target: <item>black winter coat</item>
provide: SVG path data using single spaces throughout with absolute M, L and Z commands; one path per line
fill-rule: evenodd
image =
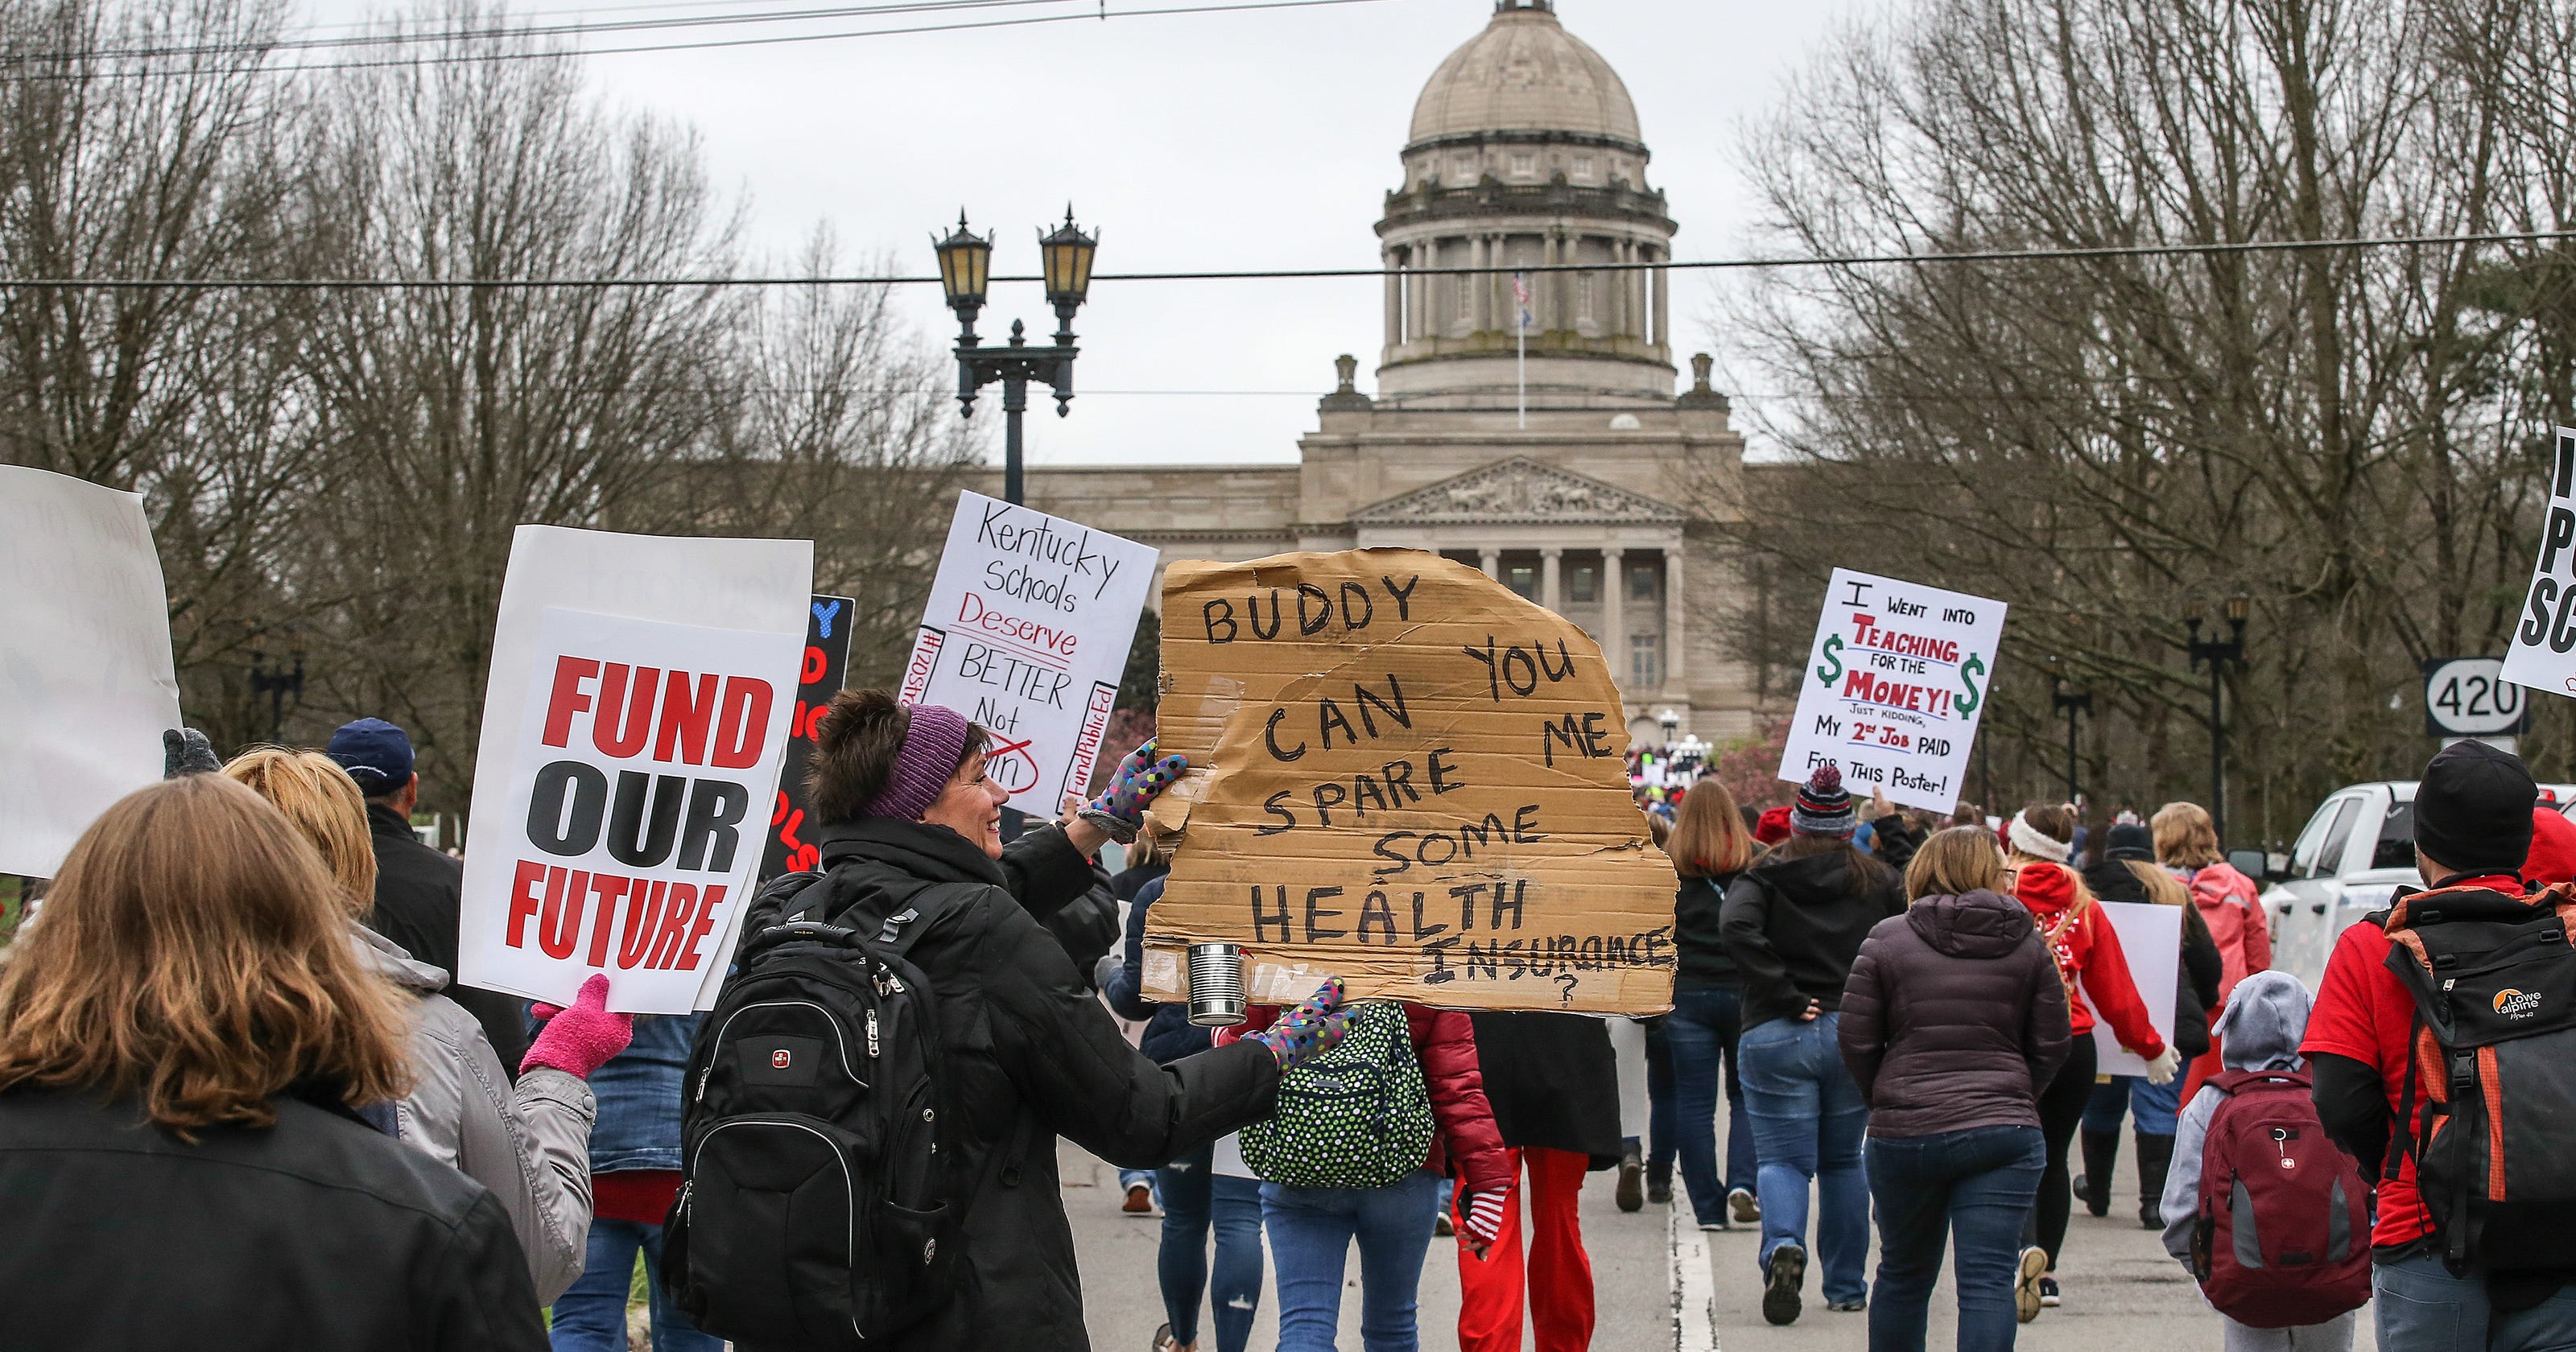
M 1552 1012 L 1478 1012 L 1471 1015 L 1485 1094 L 1505 1146 L 1550 1148 L 1589 1156 L 1589 1169 L 1615 1168 L 1622 1154 L 1617 1067 L 1603 1018 Z
M 1906 909 L 1899 876 L 1870 860 L 1864 873 L 1853 861 L 1856 849 L 1792 858 L 1769 856 L 1751 866 L 1730 886 L 1721 917 L 1721 935 L 1737 969 L 1745 1031 L 1772 1020 L 1798 1017 L 1812 998 L 1828 1013 L 1838 1009 L 1853 960 L 1875 924 Z
M 942 1139 L 955 1178 L 973 1181 L 965 1209 L 966 1288 L 949 1309 L 888 1344 L 905 1352 L 1002 1348 L 1078 1352 L 1089 1347 L 1072 1236 L 1061 1205 L 1056 1154 L 1058 1133 L 1119 1167 L 1154 1168 L 1272 1113 L 1280 1071 L 1266 1046 L 1243 1042 L 1159 1067 L 1130 1046 L 1040 919 L 1094 885 L 1091 868 L 1056 830 L 1033 831 L 1009 846 L 1000 862 L 945 826 L 866 818 L 827 826 L 820 834 L 821 863 L 878 920 L 878 908 L 899 909 L 940 883 L 985 883 L 982 893 L 939 907 L 909 953 L 937 996 L 949 1136 Z
M 194 1352 L 545 1351 L 548 1341 L 526 1264 L 505 1212 L 488 1191 L 459 1172 L 339 1111 L 281 1098 L 271 1129 L 225 1126 L 200 1130 L 193 1145 L 149 1124 L 133 1102 L 21 1087 L 0 1097 L 0 1351 L 57 1352 L 184 1346 Z
M 2185 1063 L 2207 1054 L 2212 1044 L 2209 1025 L 2223 975 L 2223 958 L 2205 919 L 2195 905 L 2184 905 L 2182 927 L 2172 1043 Z M 2116 858 L 2095 864 L 2082 871 L 2087 886 L 2100 900 L 2146 904 L 2154 903 L 2141 880 Z
M 1739 977 L 1722 939 L 1721 917 L 1728 888 L 1741 872 L 1701 878 L 1682 878 L 1675 899 L 1675 938 L 1679 961 L 1675 982 L 1677 989 L 1735 988 Z
M 458 961 L 462 863 L 420 842 L 403 816 L 384 806 L 369 803 L 367 813 L 378 868 L 374 907 L 366 926 L 403 948 L 413 959 L 439 968 L 454 977 Z M 442 992 L 475 1017 L 492 1044 L 506 1073 L 514 1077 L 528 1047 L 523 1000 L 503 993 L 453 984 Z
M 2041 1126 L 2035 1101 L 2070 1052 L 2070 1023 L 2064 988 L 2029 911 L 2016 900 L 1982 889 L 1955 897 L 1925 897 L 1903 915 L 1879 922 L 1862 945 L 1844 989 L 1838 1035 L 1841 1056 L 1872 1111 L 1869 1132 L 1887 1138 L 1921 1137 L 1982 1126 Z

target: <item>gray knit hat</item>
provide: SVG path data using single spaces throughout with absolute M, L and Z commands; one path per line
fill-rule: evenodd
M 1857 814 L 1852 798 L 1844 788 L 1840 769 L 1830 763 L 1816 769 L 1795 796 L 1790 822 L 1794 834 L 1847 839 L 1857 831 Z

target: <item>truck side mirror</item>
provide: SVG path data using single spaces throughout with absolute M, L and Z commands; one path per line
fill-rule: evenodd
M 2268 866 L 2270 861 L 2265 851 L 2257 849 L 2239 849 L 2229 852 L 2228 859 L 2230 865 L 2250 878 L 2266 883 L 2279 880 Z

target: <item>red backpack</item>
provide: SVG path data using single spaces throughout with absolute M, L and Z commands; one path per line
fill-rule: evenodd
M 2302 1072 L 2235 1070 L 2205 1082 L 2225 1095 L 2212 1115 L 2205 1138 L 2192 1249 L 2192 1268 L 2212 1306 L 2239 1323 L 2258 1328 L 2286 1328 L 2318 1323 L 2363 1306 L 2371 1296 L 2369 1187 L 2355 1162 L 2328 1138 L 2313 1105 L 2310 1077 Z

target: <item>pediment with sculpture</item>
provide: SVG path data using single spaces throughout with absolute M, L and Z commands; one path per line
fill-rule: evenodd
M 1352 518 L 1356 524 L 1457 524 L 1510 522 L 1582 522 L 1680 524 L 1687 521 L 1687 513 L 1617 485 L 1517 455 L 1362 508 Z

